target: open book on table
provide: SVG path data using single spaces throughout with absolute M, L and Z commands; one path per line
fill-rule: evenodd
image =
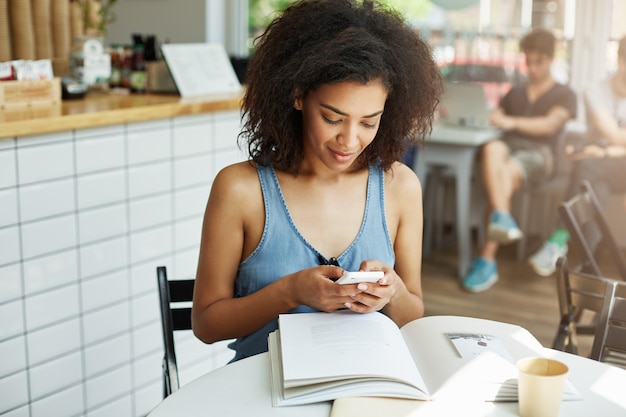
M 399 329 L 393 321 L 381 313 L 357 314 L 346 310 L 332 313 L 283 314 L 279 318 L 279 329 L 271 334 L 268 339 L 271 368 L 272 401 L 274 406 L 306 404 L 346 397 L 387 397 L 422 400 L 471 398 L 486 401 L 517 401 L 517 373 L 515 362 L 523 357 L 543 355 L 541 344 L 525 329 L 516 325 L 481 319 L 453 316 L 433 316 L 417 319 Z M 580 399 L 577 390 L 568 381 L 563 399 Z

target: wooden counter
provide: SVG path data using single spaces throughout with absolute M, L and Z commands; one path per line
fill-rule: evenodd
M 89 92 L 83 99 L 65 100 L 59 105 L 40 107 L 32 107 L 21 110 L 0 110 L 0 139 L 70 130 L 165 118 L 181 115 L 189 115 L 215 111 L 239 109 L 243 92 L 235 94 L 207 96 L 196 98 L 182 98 L 177 95 L 134 94 L 124 95 L 119 95 L 102 92 Z

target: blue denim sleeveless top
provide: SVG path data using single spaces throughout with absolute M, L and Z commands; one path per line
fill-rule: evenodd
M 257 166 L 263 195 L 265 210 L 265 225 L 260 243 L 250 256 L 245 259 L 239 266 L 235 284 L 235 297 L 242 297 L 255 292 L 283 276 L 327 262 L 323 255 L 314 248 L 297 229 L 286 204 L 274 169 L 270 166 L 266 167 Z M 380 166 L 370 166 L 369 171 L 365 212 L 361 227 L 355 239 L 347 249 L 336 258 L 342 268 L 356 271 L 363 260 L 375 259 L 393 266 L 395 262 L 395 256 L 387 226 L 384 208 L 384 172 Z M 231 362 L 266 351 L 268 334 L 278 328 L 276 318 L 253 333 L 237 339 L 228 346 L 236 352 Z M 298 306 L 288 312 L 293 313 L 312 312 L 317 310 L 306 306 Z

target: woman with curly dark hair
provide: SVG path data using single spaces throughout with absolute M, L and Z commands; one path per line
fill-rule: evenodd
M 399 14 L 371 0 L 303 0 L 288 7 L 260 37 L 247 74 L 248 87 L 243 102 L 245 125 L 239 139 L 247 143 L 251 161 L 230 165 L 216 176 L 205 212 L 192 315 L 194 334 L 206 343 L 234 338 L 235 361 L 267 350 L 267 335 L 276 328 L 278 314 L 289 312 L 333 311 L 346 308 L 358 313 L 382 311 L 400 326 L 423 315 L 421 276 L 422 200 L 420 182 L 411 169 L 399 162 L 408 139 L 419 140 L 429 131 L 441 91 L 441 81 L 429 47 L 403 20 Z M 384 276 L 376 282 L 340 285 L 334 281 L 346 271 L 384 271 Z

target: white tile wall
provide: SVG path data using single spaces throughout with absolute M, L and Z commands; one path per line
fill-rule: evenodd
M 160 378 L 158 381 L 146 386 L 142 387 L 135 392 L 135 416 L 145 416 L 157 405 L 163 394 L 162 382 Z
M 157 196 L 134 200 L 129 203 L 130 227 L 132 231 L 143 229 L 149 227 L 168 223 L 172 218 L 172 196 L 168 194 L 157 195 Z
M 10 188 L 4 190 L 0 189 L 0 227 L 11 225 L 18 223 L 18 216 L 17 193 L 14 188 Z M 0 164 L 2 163 L 0 160 Z
M 79 255 L 81 259 L 81 277 L 85 278 L 126 267 L 128 263 L 128 243 L 127 239 L 122 237 L 99 243 L 89 245 L 81 246 L 79 250 Z
M 143 130 L 138 130 L 134 129 L 128 133 L 128 163 L 131 165 L 163 160 L 171 158 L 171 132 L 163 123 L 159 123 L 162 127 L 157 129 Z M 157 127 L 156 123 L 153 127 Z
M 174 192 L 174 206 L 175 218 L 178 219 L 191 216 L 202 216 L 205 209 L 210 191 L 210 184 L 202 184 L 202 185 Z
M 213 173 L 213 159 L 212 155 L 207 154 L 178 160 L 175 163 L 175 176 L 174 181 L 176 188 L 181 188 L 201 184 L 206 184 L 210 182 L 214 176 Z
M 109 136 L 84 138 L 76 140 L 76 155 L 77 165 L 76 169 L 78 174 L 82 174 L 97 171 L 119 168 L 125 165 L 125 141 L 122 132 Z
M 0 265 L 16 262 L 20 260 L 20 247 L 19 230 L 17 226 L 0 229 Z
M 72 352 L 77 351 L 81 348 L 81 335 L 79 319 L 75 318 L 37 331 L 29 331 L 27 334 L 27 346 L 30 365 L 36 365 L 44 362 Z
M 94 278 L 87 279 L 82 282 L 82 311 L 87 312 L 126 300 L 129 294 L 129 272 L 125 269 L 110 272 Z
M 236 134 L 239 128 L 239 112 L 220 112 L 214 115 L 199 115 L 4 140 L 0 141 L 0 346 L 0 357 L 11 359 L 0 363 L 0 414 L 13 417 L 144 416 L 162 400 L 161 360 L 163 349 L 156 283 L 156 265 L 166 265 L 171 276 L 195 276 L 202 218 L 216 166 L 223 166 L 222 156 L 236 160 Z M 232 356 L 224 344 L 204 345 L 190 334 L 181 343 L 182 364 L 193 369 L 184 371 L 183 383 L 227 362 Z
M 89 408 L 101 406 L 114 400 L 122 395 L 131 391 L 131 369 L 130 364 L 122 367 L 114 369 L 104 374 L 88 379 L 86 383 L 87 407 Z
M 85 368 L 87 378 L 100 374 L 110 369 L 129 362 L 131 353 L 130 348 L 130 338 L 128 333 L 119 336 L 106 339 L 97 344 L 85 347 Z
M 22 334 L 25 330 L 23 315 L 23 302 L 20 298 L 19 300 L 0 305 L 0 322 L 3 326 L 0 326 L 0 340 L 7 339 Z
M 213 150 L 212 136 L 214 123 L 206 119 L 198 119 L 195 115 L 188 118 L 188 124 L 179 123 L 175 122 L 174 131 L 175 138 L 174 143 L 174 155 L 177 157 L 188 156 Z
M 126 179 L 124 170 L 116 170 L 88 175 L 83 175 L 77 178 L 78 209 L 82 210 L 100 205 L 121 202 L 125 200 L 126 196 Z
M 162 193 L 170 191 L 172 186 L 171 177 L 171 170 L 169 161 L 147 165 L 143 165 L 130 168 L 128 173 L 129 189 L 129 197 L 133 199 L 156 193 Z
M 81 416 L 84 408 L 82 398 L 82 391 L 81 386 L 75 386 L 54 394 L 32 403 L 32 417 L 66 417 Z
M 0 267 L 0 289 L 0 303 L 10 300 L 13 300 L 22 296 L 22 277 L 19 264 L 13 264 Z
M 186 220 L 178 221 L 175 226 L 175 244 L 177 248 L 187 248 L 191 247 L 195 248 L 199 248 L 202 228 L 202 217 L 196 217 Z
M 44 327 L 63 320 L 78 316 L 79 312 L 79 296 L 78 285 L 71 285 L 69 286 L 52 290 L 33 296 L 27 296 L 25 300 L 26 316 L 26 322 L 29 329 L 36 329 Z
M 36 400 L 47 396 L 56 392 L 79 384 L 83 374 L 81 355 L 80 351 L 67 355 L 31 368 L 30 371 L 30 394 L 32 398 Z
M 78 216 L 79 226 L 79 244 L 83 245 L 108 238 L 117 237 L 126 233 L 128 228 L 126 218 L 126 206 L 122 204 L 108 206 L 96 209 L 87 210 L 80 212 Z
M 4 359 L 0 363 L 0 375 L 6 375 L 26 369 L 26 355 L 25 338 L 21 336 L 10 339 L 0 342 L 0 357 Z
M 159 299 L 156 292 L 150 292 L 140 296 L 134 297 L 131 304 L 132 312 L 132 321 L 133 327 L 155 322 L 160 320 L 160 314 L 159 309 L 154 307 L 159 305 Z
M 36 146 L 20 148 L 17 156 L 18 162 L 18 174 L 20 184 L 26 184 L 41 181 L 62 178 L 71 176 L 74 171 L 73 151 L 71 142 L 67 141 L 62 143 L 44 144 Z
M 76 249 L 72 249 L 51 255 L 23 261 L 24 281 L 24 288 L 27 295 L 43 291 L 74 282 L 78 282 L 78 258 Z
M 16 160 L 15 153 L 14 149 L 6 148 L 0 148 L 0 188 L 15 186 L 17 182 L 16 171 Z M 13 146 L 12 142 L 5 140 L 0 140 L 0 145 L 11 143 Z
M 148 260 L 162 256 L 173 251 L 172 230 L 172 226 L 166 226 L 134 233 L 130 238 L 131 252 L 131 258 L 133 263 L 143 262 Z
M 28 393 L 27 376 L 26 371 L 15 374 L 0 379 L 0 403 L 3 409 L 9 410 L 17 407 L 27 402 L 28 400 Z
M 124 302 L 83 315 L 84 341 L 85 345 L 91 345 L 130 330 L 131 326 L 129 315 L 129 306 L 127 302 Z
M 3 414 L 2 413 L 3 417 L 27 417 L 30 415 L 28 406 L 25 406 L 11 411 L 7 413 Z
M 166 255 L 166 257 L 160 257 L 158 261 L 154 262 L 147 261 L 143 263 L 134 263 L 130 271 L 131 295 L 135 297 L 145 294 L 147 292 L 154 292 L 155 288 L 157 284 L 156 269 L 157 266 L 165 265 L 170 271 L 171 263 Z
M 21 222 L 26 222 L 60 214 L 64 214 L 71 213 L 75 207 L 75 192 L 74 179 L 66 179 L 23 186 L 19 190 L 21 217 Z
M 21 234 L 23 250 L 23 258 L 28 259 L 37 256 L 43 255 L 58 251 L 65 250 L 76 246 L 76 222 L 74 214 L 23 224 L 21 228 Z M 47 236 L 44 240 L 43 236 Z
M 162 372 L 161 367 L 163 356 L 163 351 L 157 351 L 157 352 L 147 355 L 135 361 L 133 365 L 133 369 L 136 376 L 134 383 L 136 387 L 140 387 L 162 378 Z
M 223 150 L 234 149 L 238 144 L 238 135 L 241 130 L 240 115 L 230 112 L 226 113 L 219 113 L 215 115 L 215 150 Z
M 138 327 L 133 334 L 133 340 L 134 354 L 137 356 L 141 356 L 153 353 L 158 351 L 162 353 L 162 333 L 160 321 L 149 324 L 150 325 Z
M 189 278 L 193 278 L 196 276 L 199 252 L 198 248 L 191 248 L 185 251 L 177 252 L 174 258 L 174 263 L 177 267 L 168 269 L 168 274 L 172 274 L 172 276 L 178 277 Z
M 133 415 L 132 410 L 132 404 L 130 396 L 126 396 L 122 398 L 111 402 L 99 408 L 94 409 L 89 411 L 88 417 L 109 417 L 113 416 L 118 417 L 129 417 Z

